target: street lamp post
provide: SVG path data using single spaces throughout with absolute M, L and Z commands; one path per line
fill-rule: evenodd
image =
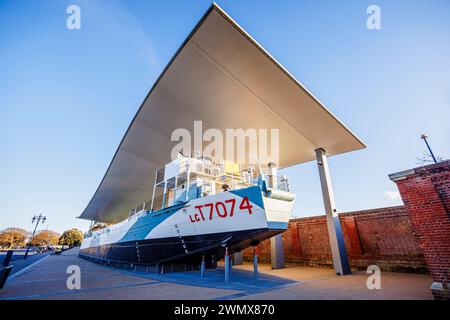
M 35 216 L 32 218 L 32 222 L 33 224 L 36 220 L 36 224 L 34 230 L 32 234 L 32 236 L 28 245 L 27 250 L 25 254 L 24 259 L 26 259 L 28 255 L 31 244 L 31 242 L 35 234 L 37 227 L 40 222 L 42 222 L 42 224 L 46 221 L 46 217 L 41 214 L 38 215 L 40 216 Z
M 424 140 L 427 147 L 433 159 L 434 163 L 437 163 L 437 161 L 429 145 L 427 140 L 428 136 L 426 134 L 422 134 L 420 138 Z

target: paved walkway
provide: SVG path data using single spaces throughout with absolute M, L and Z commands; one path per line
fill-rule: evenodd
M 0 291 L 0 299 L 169 299 L 338 299 L 433 299 L 429 289 L 432 279 L 427 275 L 392 273 L 382 273 L 382 290 L 368 290 L 366 286 L 367 274 L 359 272 L 343 277 L 336 277 L 332 269 L 313 268 L 294 266 L 279 270 L 271 270 L 269 265 L 260 265 L 260 277 L 256 282 L 253 278 L 252 265 L 234 266 L 230 284 L 223 283 L 223 269 L 207 270 L 206 278 L 200 278 L 199 272 L 156 274 L 134 272 L 108 268 L 79 258 L 75 249 L 58 256 L 49 256 L 7 282 L 4 289 Z M 81 290 L 69 290 L 66 285 L 68 275 L 66 271 L 69 265 L 79 265 L 81 272 Z
M 11 264 L 13 265 L 13 269 L 11 271 L 10 276 L 26 268 L 41 259 L 47 256 L 49 254 L 45 253 L 32 253 L 28 256 L 26 260 L 23 259 L 25 253 L 21 252 L 17 253 L 15 251 L 10 262 L 10 266 Z M 2 254 L 4 255 L 0 255 L 1 265 L 6 255 L 7 254 Z

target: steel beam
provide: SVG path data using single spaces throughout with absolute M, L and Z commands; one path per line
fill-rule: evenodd
M 351 274 L 351 272 L 344 240 L 339 219 L 336 208 L 327 160 L 326 151 L 320 148 L 316 150 L 315 149 L 319 173 L 324 204 L 326 216 L 327 226 L 329 236 L 334 269 L 338 275 L 344 275 Z

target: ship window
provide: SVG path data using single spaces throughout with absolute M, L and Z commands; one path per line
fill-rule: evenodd
M 176 204 L 184 202 L 187 200 L 187 172 L 183 172 L 178 175 L 176 181 L 175 195 L 175 199 L 174 204 Z
M 164 200 L 165 201 L 164 206 L 165 207 L 169 207 L 173 205 L 174 204 L 175 196 L 175 192 L 176 186 L 175 181 L 175 177 L 174 177 L 167 180 L 166 191 L 166 196 Z
M 164 178 L 165 170 L 165 168 L 160 168 L 162 169 L 157 170 L 156 175 L 156 184 L 158 184 L 162 182 L 163 182 Z
M 163 181 L 155 186 L 155 190 L 154 192 L 153 199 L 152 210 L 159 210 L 162 208 L 164 193 L 165 182 Z
M 200 195 L 203 197 L 208 197 L 206 196 L 212 195 L 212 186 L 211 181 L 205 180 L 202 181 L 201 190 L 202 194 Z
M 145 210 L 150 210 L 151 208 L 151 202 L 153 201 L 150 200 L 146 202 L 145 202 L 144 206 Z

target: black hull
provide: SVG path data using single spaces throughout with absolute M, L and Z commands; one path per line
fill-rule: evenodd
M 205 255 L 205 259 L 208 267 L 215 267 L 216 261 L 224 257 L 225 251 L 225 241 L 230 253 L 237 252 L 248 247 L 255 245 L 264 240 L 284 231 L 285 230 L 263 229 L 259 229 L 192 236 L 188 236 L 181 238 L 176 237 L 168 238 L 143 240 L 109 244 L 91 248 L 85 248 L 80 251 L 80 256 L 87 259 L 106 264 L 118 265 L 125 265 L 156 266 L 158 273 L 162 265 L 169 265 L 186 264 L 195 265 L 200 263 L 202 255 Z

